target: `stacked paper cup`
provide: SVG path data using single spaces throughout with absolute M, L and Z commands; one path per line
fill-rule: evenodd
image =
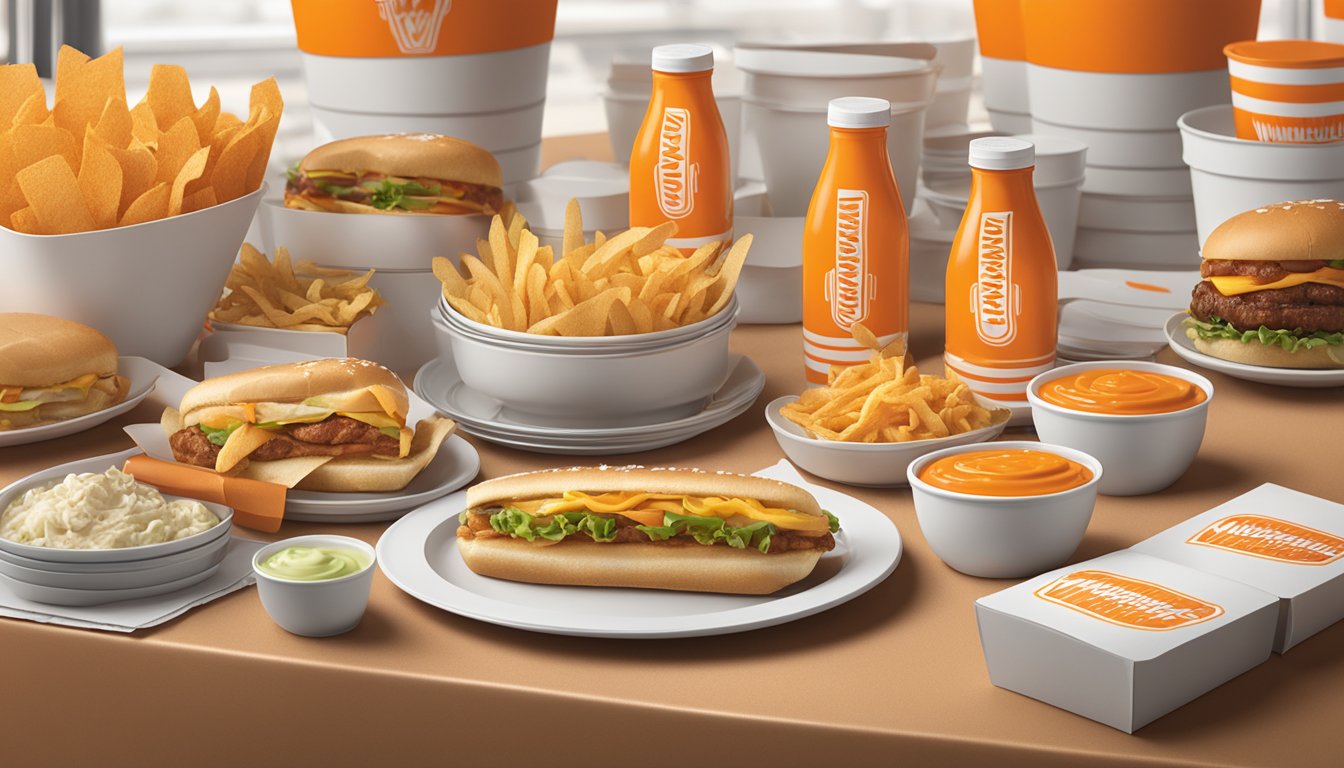
M 974 8 L 981 59 L 984 103 L 994 130 L 1008 134 L 1032 131 L 1022 17 L 1022 0 L 974 0 Z
M 1344 43 L 1344 0 L 1323 0 L 1323 19 L 1322 30 L 1324 39 L 1333 42 Z
M 539 165 L 541 130 L 550 50 L 557 0 L 511 0 L 507 14 L 492 0 L 292 0 L 297 37 L 319 140 L 386 133 L 439 133 L 465 139 L 490 150 L 500 162 L 506 185 L 536 176 Z
M 1077 267 L 1188 268 L 1199 262 L 1190 173 L 1181 158 L 1181 139 L 1176 120 L 1189 110 L 1230 101 L 1223 47 L 1233 41 L 1255 37 L 1260 0 L 1091 0 L 1021 0 L 1022 18 L 1033 126 L 1036 133 L 1075 139 L 1088 145 L 1087 167 L 1073 256 Z

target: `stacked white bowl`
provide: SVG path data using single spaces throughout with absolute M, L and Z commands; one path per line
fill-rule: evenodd
M 485 393 L 533 424 L 554 427 L 597 428 L 654 425 L 698 414 L 723 383 L 729 371 L 729 336 L 736 323 L 738 304 L 735 296 L 716 314 L 697 323 L 658 332 L 626 335 L 572 337 L 539 335 L 507 330 L 471 321 L 442 301 L 432 319 L 441 356 L 452 359 L 463 384 L 475 391 Z
M 966 130 L 974 78 L 973 74 L 976 42 L 973 36 L 959 36 L 926 41 L 937 49 L 934 63 L 939 69 L 933 103 L 927 109 L 925 121 L 925 135 L 937 135 L 960 132 Z
M 218 570 L 226 555 L 230 538 L 233 510 L 220 504 L 201 502 L 220 519 L 220 523 L 203 532 L 170 542 L 117 549 L 83 550 L 61 549 L 21 544 L 0 537 L 0 581 L 18 597 L 38 603 L 72 606 L 91 606 L 164 594 L 186 588 L 210 577 Z M 0 499 L 0 509 L 29 488 L 17 488 Z M 164 494 L 168 502 L 180 498 Z

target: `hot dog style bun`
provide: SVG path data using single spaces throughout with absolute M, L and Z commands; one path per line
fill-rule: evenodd
M 769 594 L 810 575 L 823 553 L 834 547 L 832 519 L 803 488 L 770 479 L 702 470 L 631 467 L 592 467 L 524 473 L 494 479 L 470 488 L 457 535 L 458 548 L 468 567 L 480 575 L 530 583 L 625 587 L 747 594 Z

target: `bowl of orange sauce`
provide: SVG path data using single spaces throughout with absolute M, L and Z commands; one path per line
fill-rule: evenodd
M 968 575 L 990 578 L 1018 578 L 1036 575 L 1064 563 L 1077 548 L 1090 521 L 1103 471 L 1102 463 L 1086 453 L 1063 446 L 1029 441 L 1005 441 L 955 447 L 931 453 L 911 463 L 907 471 L 919 525 L 932 550 L 949 566 Z
M 1096 457 L 1107 470 L 1098 491 L 1105 495 L 1142 495 L 1162 490 L 1177 481 L 1193 463 L 1200 447 L 1214 390 L 1212 383 L 1203 376 L 1180 367 L 1142 361 L 1102 361 L 1067 365 L 1039 375 L 1028 384 L 1027 396 L 1040 440 L 1081 450 Z

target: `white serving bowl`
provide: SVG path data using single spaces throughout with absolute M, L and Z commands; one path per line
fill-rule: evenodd
M 1147 131 L 1081 127 L 1052 123 L 1037 116 L 1032 116 L 1033 132 L 1066 138 L 1086 144 L 1088 161 L 1099 166 L 1127 168 L 1171 168 L 1181 165 L 1181 139 L 1174 121 L 1164 129 Z
M 267 613 L 280 627 L 293 634 L 312 637 L 326 637 L 342 634 L 355 628 L 360 622 L 367 607 L 376 560 L 374 547 L 358 539 L 333 535 L 308 535 L 277 541 L 257 551 L 252 560 L 257 579 L 258 594 Z M 369 557 L 369 564 L 362 570 L 341 578 L 315 581 L 298 581 L 271 576 L 261 570 L 258 566 L 275 553 L 289 546 L 303 546 L 353 549 Z
M 1036 575 L 1064 563 L 1077 548 L 1090 521 L 1103 471 L 1102 464 L 1090 455 L 1068 447 L 1028 441 L 1003 441 L 987 445 L 975 444 L 949 448 L 930 453 L 913 461 L 906 470 L 919 525 L 932 550 L 950 567 L 969 575 L 987 578 L 1020 578 Z M 1082 486 L 1058 493 L 1033 496 L 1012 497 L 965 494 L 934 488 L 917 477 L 927 465 L 943 457 L 987 448 L 1028 449 L 1052 453 L 1082 464 L 1093 472 L 1093 478 Z
M 1197 268 L 1200 262 L 1199 243 L 1193 231 L 1173 232 L 1150 232 L 1097 229 L 1078 226 L 1074 247 L 1075 259 L 1079 262 L 1134 268 L 1181 269 Z
M 161 564 L 144 567 L 125 570 L 111 570 L 96 572 L 79 572 L 51 568 L 57 564 L 36 562 L 49 567 L 36 567 L 21 564 L 8 557 L 0 557 L 0 574 L 31 585 L 64 589 L 136 589 L 155 586 L 181 580 L 203 572 L 221 563 L 228 551 L 228 537 L 221 538 L 190 551 L 191 558 Z
M 85 607 L 146 598 L 182 590 L 208 579 L 220 569 L 220 562 L 194 574 L 176 580 L 140 587 L 115 589 L 64 588 L 40 585 L 16 579 L 0 573 L 0 581 L 16 596 L 33 602 L 54 605 Z
M 1199 240 L 1201 245 L 1219 224 L 1237 214 L 1276 202 L 1321 198 L 1344 199 L 1344 142 L 1317 144 L 1289 144 L 1249 141 L 1236 138 L 1231 106 L 1220 106 L 1188 112 L 1179 119 L 1183 143 L 1183 159 L 1190 167 Z
M 1078 216 L 1078 227 L 1093 229 L 1120 230 L 1135 232 L 1189 232 L 1195 228 L 1195 211 L 1193 197 L 1152 198 L 1121 195 L 1105 195 L 1085 192 L 1081 195 Z
M 500 152 L 536 144 L 541 138 L 544 101 L 498 112 L 450 114 L 408 114 L 355 111 L 312 106 L 314 127 L 319 144 L 345 138 L 393 133 L 430 133 L 456 137 L 476 144 L 492 152 Z
M 1144 74 L 1087 72 L 1027 64 L 1032 119 L 1059 125 L 1108 130 L 1162 131 L 1170 129 L 1181 115 L 1189 110 L 1230 102 L 1226 68 L 1199 71 Z
M 1192 195 L 1190 170 L 1184 166 L 1169 168 L 1125 168 L 1089 165 L 1082 188 L 1083 193 L 1139 197 L 1188 197 Z
M 6 311 L 33 312 L 57 316 L 90 325 L 112 339 L 121 355 L 144 357 L 171 368 L 186 357 L 201 330 L 206 315 L 217 302 L 266 186 L 251 193 L 204 210 L 131 226 L 65 235 L 29 235 L 0 227 L 0 249 L 4 254 L 4 275 L 0 282 L 0 306 Z
M 697 414 L 729 374 L 729 338 L 734 320 L 710 328 L 697 336 L 673 340 L 664 345 L 638 351 L 593 353 L 559 349 L 542 351 L 502 345 L 461 331 L 457 324 L 432 322 L 441 349 L 450 352 L 464 385 L 501 401 L 506 408 L 525 415 L 530 423 L 570 427 L 599 426 L 608 427 L 659 423 Z
M 780 411 L 785 405 L 798 400 L 797 396 L 790 395 L 777 398 L 766 406 L 765 415 L 781 449 L 792 462 L 808 472 L 835 482 L 866 487 L 902 487 L 908 484 L 906 470 L 909 464 L 921 456 L 948 447 L 990 441 L 1003 432 L 1006 422 L 950 437 L 898 443 L 853 443 L 823 440 L 809 436 L 802 427 L 784 417 Z
M 1027 391 L 1036 431 L 1043 441 L 1079 450 L 1096 457 L 1106 470 L 1097 490 L 1104 495 L 1127 496 L 1153 493 L 1168 487 L 1185 473 L 1196 457 L 1204 434 L 1209 406 L 1214 396 L 1214 387 L 1207 378 L 1184 368 L 1151 362 L 1125 360 L 1076 363 L 1037 376 L 1029 383 Z M 1131 415 L 1089 413 L 1065 408 L 1042 400 L 1039 395 L 1040 387 L 1049 381 L 1078 372 L 1106 368 L 1117 368 L 1166 374 L 1192 383 L 1204 390 L 1207 399 L 1197 405 L 1170 413 Z

